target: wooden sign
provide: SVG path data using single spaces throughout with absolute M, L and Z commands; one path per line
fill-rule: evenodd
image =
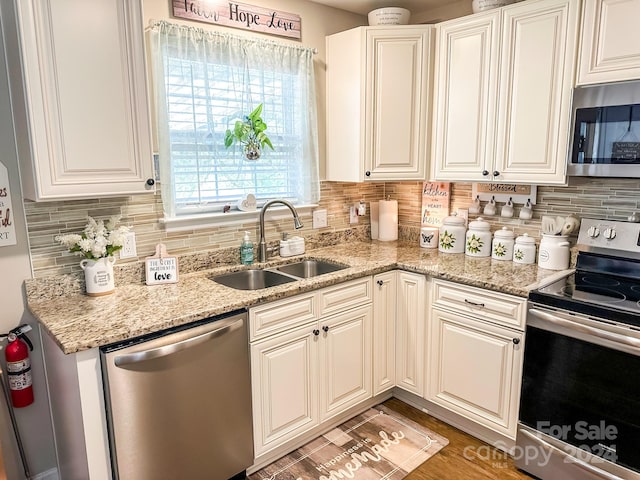
M 237 28 L 298 39 L 301 39 L 301 16 L 281 11 L 235 2 L 223 2 L 215 0 L 172 0 L 173 16 L 180 18 L 229 27 Z
M 156 247 L 156 252 L 154 256 L 148 257 L 145 260 L 145 277 L 147 285 L 152 285 L 174 283 L 178 283 L 178 262 L 177 257 L 168 255 L 164 244 L 158 244 Z
M 472 186 L 472 199 L 478 198 L 483 201 L 489 201 L 493 198 L 497 202 L 508 202 L 510 198 L 513 203 L 519 203 L 526 204 L 528 200 L 532 204 L 536 204 L 537 189 L 537 185 L 508 184 L 504 183 L 474 183 Z
M 422 192 L 422 218 L 421 223 L 423 227 L 430 226 L 440 226 L 443 219 L 449 215 L 450 193 L 450 183 L 444 182 L 424 182 Z
M 17 243 L 16 238 L 14 220 L 14 216 L 9 185 L 9 180 L 7 168 L 0 162 L 0 246 L 5 246 L 14 245 Z

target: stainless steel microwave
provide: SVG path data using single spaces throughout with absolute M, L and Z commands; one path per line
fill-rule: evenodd
M 573 127 L 572 146 L 568 161 L 567 174 L 572 176 L 617 177 L 631 177 L 640 178 L 640 82 L 630 82 L 628 83 L 579 88 L 574 91 Z

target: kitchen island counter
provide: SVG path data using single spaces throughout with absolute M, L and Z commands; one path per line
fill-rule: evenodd
M 367 242 L 352 241 L 308 251 L 300 257 L 273 258 L 269 262 L 248 267 L 240 265 L 227 265 L 180 275 L 179 283 L 149 286 L 143 283 L 118 283 L 114 294 L 98 297 L 90 297 L 83 294 L 78 277 L 73 275 L 37 278 L 26 282 L 28 306 L 30 310 L 66 354 L 73 353 L 162 330 L 206 318 L 366 276 L 396 269 L 404 270 L 522 297 L 527 297 L 529 290 L 551 282 L 568 273 L 541 269 L 536 266 L 456 254 L 439 253 L 436 249 L 421 248 L 413 243 L 371 241 Z M 348 265 L 343 270 L 260 290 L 237 290 L 214 282 L 211 278 L 216 275 L 246 268 L 265 268 L 298 261 L 302 258 L 315 258 Z

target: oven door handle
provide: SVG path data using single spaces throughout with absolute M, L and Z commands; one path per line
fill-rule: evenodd
M 600 478 L 608 480 L 620 480 L 620 477 L 600 469 L 571 455 L 567 452 L 549 443 L 535 434 L 525 430 L 519 430 L 518 433 L 528 438 L 532 441 L 551 451 L 552 452 L 557 453 L 564 457 L 564 462 L 573 464 L 582 469 Z
M 541 319 L 570 329 L 591 335 L 623 345 L 632 347 L 636 349 L 640 349 L 640 340 L 600 330 L 586 325 L 582 325 L 553 315 L 549 313 L 536 309 L 529 309 L 530 314 Z

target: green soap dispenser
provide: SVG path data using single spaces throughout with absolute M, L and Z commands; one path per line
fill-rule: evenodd
M 252 265 L 254 258 L 253 244 L 251 241 L 249 232 L 245 231 L 244 237 L 240 247 L 240 255 L 241 263 L 245 265 Z

